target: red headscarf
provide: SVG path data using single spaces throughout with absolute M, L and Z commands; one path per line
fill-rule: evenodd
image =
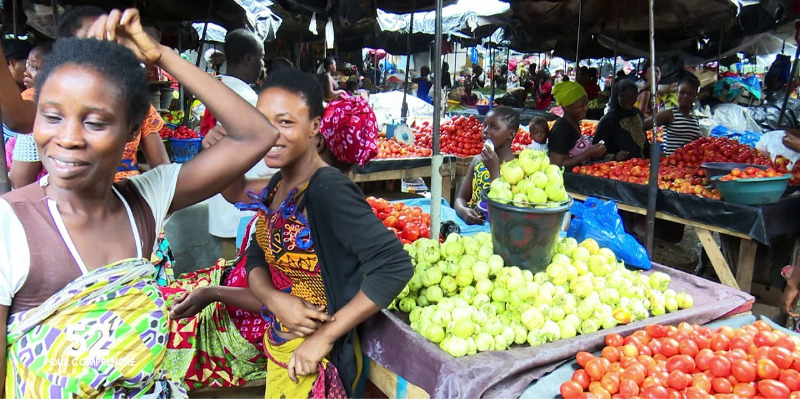
M 359 96 L 350 96 L 342 94 L 340 98 L 329 103 L 325 110 L 321 121 L 320 132 L 323 136 L 327 146 L 338 160 L 344 163 L 352 164 L 356 163 L 362 167 L 371 159 L 377 155 L 377 141 L 378 129 L 375 114 L 366 100 Z

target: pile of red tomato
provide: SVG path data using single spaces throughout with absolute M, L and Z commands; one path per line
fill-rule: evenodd
M 159 136 L 163 139 L 168 139 L 174 136 L 174 131 L 168 127 L 164 125 L 159 132 Z
M 565 399 L 588 398 L 642 398 L 646 399 L 719 398 L 800 398 L 800 339 L 772 328 L 763 320 L 737 329 L 723 327 L 715 329 L 682 323 L 677 326 L 650 325 L 624 338 L 618 334 L 606 335 L 606 345 L 599 358 L 587 352 L 577 353 L 576 359 L 581 368 L 573 373 L 572 379 L 560 385 L 560 393 Z
M 794 164 L 791 169 L 787 166 L 791 163 L 788 159 L 782 156 L 778 156 L 773 163 L 774 168 L 780 173 L 789 173 L 793 175 L 789 182 L 790 185 L 795 186 L 800 186 L 800 161 Z
M 393 231 L 403 244 L 407 244 L 412 243 L 419 238 L 430 238 L 430 233 L 429 229 L 430 221 L 430 215 L 423 212 L 419 206 L 410 207 L 401 202 L 392 203 L 385 199 L 369 196 L 366 200 L 368 204 L 372 207 L 373 212 L 383 223 L 387 228 Z
M 480 154 L 482 150 L 484 142 L 483 135 L 483 125 L 475 116 L 463 117 L 455 116 L 452 120 L 441 125 L 440 130 L 441 135 L 440 139 L 441 151 L 443 153 L 455 155 L 461 157 L 471 157 Z
M 200 135 L 194 130 L 185 126 L 181 125 L 173 132 L 172 138 L 179 139 L 189 139 L 200 138 Z
M 415 138 L 415 143 L 417 146 L 429 149 L 432 149 L 432 126 L 426 121 L 425 121 L 418 125 L 414 124 L 411 128 Z
M 659 189 L 673 191 L 685 194 L 694 194 L 702 197 L 720 200 L 721 196 L 717 190 L 708 187 L 709 181 L 703 169 L 681 166 L 681 167 L 662 164 L 659 168 Z M 582 166 L 573 167 L 572 172 L 609 179 L 644 185 L 648 184 L 650 171 L 649 160 L 636 158 L 620 162 L 615 161 Z
M 533 141 L 528 131 L 520 128 L 514 138 L 512 145 L 512 150 L 514 153 L 518 153 L 527 148 L 531 145 Z
M 762 170 L 754 167 L 747 167 L 746 169 L 742 170 L 738 168 L 733 169 L 730 174 L 728 174 L 720 178 L 721 181 L 729 181 L 743 179 L 766 178 L 770 178 L 780 176 L 782 175 L 772 168 L 766 170 Z
M 378 153 L 376 158 L 381 159 L 420 157 L 426 157 L 430 156 L 432 152 L 430 148 L 426 148 L 413 144 L 408 144 L 399 142 L 394 138 L 387 139 L 382 136 L 378 138 Z
M 734 139 L 714 137 L 704 137 L 693 141 L 678 149 L 671 155 L 664 158 L 663 163 L 674 166 L 698 167 L 705 162 L 728 162 L 752 164 L 770 166 L 771 162 L 767 157 L 761 154 L 755 149 L 740 143 Z

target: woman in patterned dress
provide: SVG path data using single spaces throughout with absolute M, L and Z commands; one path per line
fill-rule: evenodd
M 487 115 L 485 119 L 483 136 L 487 141 L 491 141 L 492 145 L 486 144 L 480 155 L 474 157 L 470 165 L 471 174 L 465 175 L 458 196 L 455 202 L 455 209 L 459 217 L 469 225 L 481 224 L 485 222 L 483 214 L 476 208 L 481 200 L 482 192 L 487 191 L 491 182 L 500 176 L 500 165 L 515 158 L 510 147 L 519 128 L 520 116 L 516 110 L 505 106 L 500 106 L 492 109 Z

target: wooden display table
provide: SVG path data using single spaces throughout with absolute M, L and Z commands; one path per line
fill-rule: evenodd
M 800 216 L 800 196 L 788 196 L 773 204 L 760 206 L 746 206 L 660 189 L 658 193 L 656 219 L 683 224 L 694 228 L 722 284 L 748 292 L 751 288 L 758 243 L 769 245 L 771 240 L 783 236 L 796 237 L 800 232 L 800 225 L 796 222 Z M 569 173 L 564 176 L 566 190 L 574 199 L 584 200 L 588 197 L 614 200 L 620 210 L 646 215 L 647 194 L 648 186 L 583 175 Z M 739 254 L 736 263 L 736 276 L 733 275 L 731 266 L 723 255 L 720 245 L 713 238 L 712 231 L 739 240 Z
M 371 161 L 362 168 L 357 167 L 352 170 L 349 175 L 350 179 L 357 183 L 409 179 L 420 177 L 425 178 L 430 178 L 432 174 L 431 167 L 431 158 L 427 157 L 425 158 L 383 159 L 378 159 Z M 458 158 L 451 156 L 444 156 L 440 172 L 442 179 L 442 196 L 451 204 L 453 193 L 453 182 L 456 176 L 456 169 Z

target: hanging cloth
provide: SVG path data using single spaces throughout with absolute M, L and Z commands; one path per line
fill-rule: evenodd
M 327 23 L 326 24 L 325 31 L 326 43 L 327 49 L 333 49 L 334 47 L 334 29 L 332 20 L 329 18 Z

